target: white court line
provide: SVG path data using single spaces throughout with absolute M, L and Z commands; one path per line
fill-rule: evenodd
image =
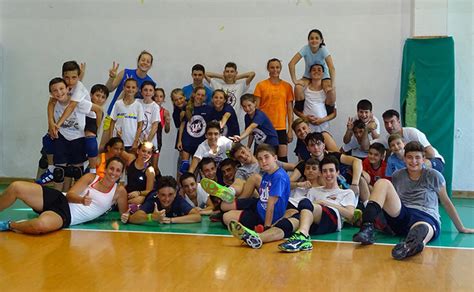
M 121 230 L 112 230 L 90 229 L 84 229 L 66 228 L 63 230 L 78 231 L 104 232 L 127 233 L 131 233 L 154 234 L 159 234 L 176 235 L 195 236 L 218 237 L 233 237 L 230 235 L 208 234 L 189 233 L 175 232 L 163 232 L 143 231 Z M 460 250 L 474 250 L 474 248 L 470 247 L 458 247 L 436 246 L 429 245 L 424 247 L 427 248 L 451 249 Z M 310 241 L 317 242 L 339 243 L 354 244 L 358 244 L 352 241 L 348 241 L 328 240 L 313 239 Z M 393 246 L 396 244 L 382 243 L 377 243 L 377 242 L 373 245 L 389 246 Z

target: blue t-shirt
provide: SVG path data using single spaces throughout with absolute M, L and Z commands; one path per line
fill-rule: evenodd
M 394 172 L 398 170 L 406 168 L 406 165 L 403 159 L 400 159 L 396 154 L 392 154 L 388 157 L 387 161 L 387 165 L 385 175 L 387 177 L 392 177 Z
M 228 119 L 224 128 L 222 131 L 222 135 L 228 137 L 241 134 L 240 133 L 240 129 L 235 110 L 234 109 L 231 105 L 226 103 L 221 111 L 219 112 L 213 107 L 211 111 L 211 119 L 209 120 L 215 120 L 220 121 L 227 112 L 231 114 L 230 118 Z
M 166 211 L 166 217 L 178 217 L 187 215 L 193 208 L 183 197 L 177 194 L 174 200 L 171 205 L 170 209 Z M 144 202 L 139 209 L 143 211 L 148 214 L 153 213 L 155 207 L 155 203 L 157 204 L 158 210 L 162 210 L 163 208 L 157 196 L 157 192 L 154 191 L 148 194 Z
M 252 133 L 254 136 L 255 144 L 258 145 L 265 143 L 274 146 L 278 146 L 279 144 L 277 133 L 271 122 L 265 113 L 257 109 L 256 108 L 254 116 L 252 119 L 247 113 L 245 116 L 245 128 L 248 128 L 252 123 L 256 123 L 258 126 L 254 129 Z
M 119 85 L 115 91 L 115 92 L 114 96 L 109 105 L 109 107 L 106 114 L 110 115 L 112 111 L 114 105 L 117 100 L 117 99 L 123 90 L 123 87 L 125 82 L 128 78 L 132 78 L 136 80 L 138 84 L 138 89 L 140 89 L 141 85 L 144 81 L 150 81 L 155 83 L 153 79 L 148 75 L 147 74 L 145 78 L 140 78 L 136 73 L 136 69 L 125 69 L 124 72 L 123 77 Z M 138 90 L 136 97 L 137 98 L 144 99 L 141 95 L 140 90 Z
M 311 78 L 310 71 L 310 67 L 314 64 L 319 63 L 317 64 L 322 64 L 324 67 L 324 72 L 323 79 L 330 78 L 329 71 L 327 64 L 325 60 L 330 54 L 326 47 L 327 46 L 324 46 L 320 47 L 316 53 L 313 53 L 310 48 L 309 45 L 305 45 L 299 52 L 300 55 L 304 58 L 305 62 L 305 71 L 303 76 L 306 78 L 310 79 Z
M 262 221 L 265 221 L 265 216 L 267 207 L 267 203 L 270 196 L 279 197 L 274 207 L 273 217 L 272 220 L 272 224 L 278 220 L 283 217 L 286 210 L 290 194 L 290 180 L 288 175 L 280 166 L 274 173 L 270 174 L 266 173 L 263 175 L 261 183 L 259 189 L 259 200 L 257 204 L 257 211 L 259 216 Z
M 295 148 L 294 153 L 302 160 L 308 160 L 311 156 L 310 152 L 308 151 L 306 146 L 303 140 L 297 139 L 296 147 Z
M 182 142 L 184 150 L 193 155 L 200 143 L 202 143 L 205 139 L 205 132 L 207 124 L 210 121 L 211 117 L 210 113 L 212 108 L 206 105 L 203 105 L 198 107 L 194 107 L 193 114 L 189 121 L 185 117 L 185 126 L 182 138 Z
M 189 84 L 189 85 L 183 87 L 182 89 L 185 96 L 187 102 L 189 100 L 192 94 L 194 89 L 193 84 Z M 206 98 L 205 102 L 207 105 L 211 105 L 212 103 L 212 96 L 213 90 L 207 86 L 205 85 L 203 85 L 205 89 L 206 93 Z

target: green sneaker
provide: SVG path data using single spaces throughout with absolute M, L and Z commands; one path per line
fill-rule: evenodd
M 234 220 L 233 220 L 229 223 L 228 228 L 229 232 L 236 238 L 240 239 L 253 249 L 257 249 L 261 247 L 263 243 L 258 234 L 250 229 L 244 226 L 240 223 Z
M 313 247 L 309 236 L 304 235 L 298 231 L 297 231 L 285 242 L 279 245 L 278 246 L 279 249 L 286 252 L 308 251 L 313 249 Z
M 213 196 L 215 196 L 229 203 L 234 201 L 235 196 L 235 192 L 231 189 L 227 187 L 223 186 L 212 180 L 205 178 L 203 178 L 200 182 L 201 185 L 204 190 L 209 194 Z
M 362 217 L 363 213 L 362 210 L 358 209 L 355 209 L 354 212 L 353 217 L 350 223 L 351 225 L 359 227 L 362 225 Z

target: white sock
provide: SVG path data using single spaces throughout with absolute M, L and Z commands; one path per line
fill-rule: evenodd
M 52 173 L 54 171 L 55 167 L 54 165 L 48 165 L 48 170 Z
M 97 174 L 96 173 L 96 168 L 90 168 L 89 173 Z

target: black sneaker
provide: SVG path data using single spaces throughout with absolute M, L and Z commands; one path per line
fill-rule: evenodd
M 358 242 L 364 245 L 374 244 L 375 240 L 375 232 L 374 225 L 375 224 L 366 222 L 367 223 L 363 223 L 360 229 L 360 231 L 353 235 L 353 240 L 354 242 Z
M 423 241 L 429 231 L 428 227 L 424 224 L 419 224 L 412 228 L 409 232 L 406 238 L 401 242 L 395 245 L 395 246 L 392 250 L 392 257 L 397 260 L 401 260 L 405 258 L 413 256 L 419 253 L 424 249 L 424 245 Z

